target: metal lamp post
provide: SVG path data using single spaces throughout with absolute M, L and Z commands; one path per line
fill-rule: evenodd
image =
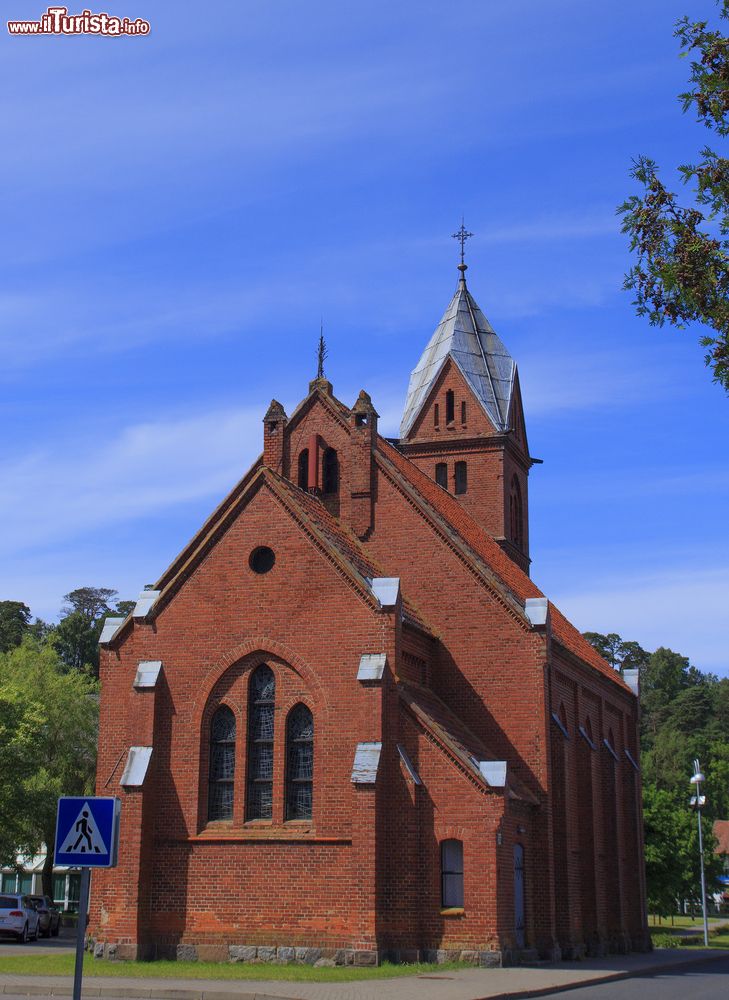
M 700 768 L 699 759 L 694 759 L 694 773 L 689 782 L 695 786 L 695 795 L 691 796 L 690 804 L 697 814 L 700 860 L 701 888 L 702 906 L 705 948 L 709 946 L 707 907 L 704 866 L 704 859 L 701 815 L 701 811 L 706 802 L 706 797 L 701 794 L 701 782 L 706 780 Z

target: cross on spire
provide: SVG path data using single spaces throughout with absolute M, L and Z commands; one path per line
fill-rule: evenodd
M 474 234 L 466 230 L 463 217 L 462 218 L 462 224 L 460 228 L 456 233 L 452 234 L 452 237 L 460 242 L 461 269 L 465 269 L 465 263 L 464 259 L 465 255 L 465 244 L 468 238 L 471 238 Z

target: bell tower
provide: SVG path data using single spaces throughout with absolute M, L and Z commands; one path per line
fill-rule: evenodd
M 460 273 L 455 294 L 411 375 L 400 431 L 399 449 L 441 487 L 452 493 L 522 569 L 529 572 L 528 473 L 535 460 L 530 458 L 516 364 L 471 295 L 466 283 L 465 242 L 469 235 L 463 226 L 455 236 L 461 241 Z

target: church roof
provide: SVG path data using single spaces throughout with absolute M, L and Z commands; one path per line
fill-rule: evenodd
M 545 596 L 532 580 L 503 550 L 490 534 L 474 520 L 457 499 L 439 486 L 384 438 L 378 438 L 378 454 L 390 467 L 394 466 L 399 477 L 418 492 L 421 507 L 428 506 L 453 533 L 451 537 L 459 546 L 465 558 L 479 570 L 481 576 L 493 585 L 507 603 L 518 602 L 520 614 L 524 615 L 523 604 L 526 599 Z M 604 660 L 584 637 L 564 616 L 550 600 L 549 605 L 553 638 L 566 650 L 625 690 L 630 690 L 619 674 Z
M 411 376 L 400 431 L 401 438 L 405 438 L 412 428 L 448 358 L 457 366 L 497 431 L 505 432 L 509 428 L 510 408 L 516 372 L 515 363 L 465 285 L 465 264 L 456 291 L 441 320 Z

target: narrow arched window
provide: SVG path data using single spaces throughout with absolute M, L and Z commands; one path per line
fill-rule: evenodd
M 510 531 L 511 539 L 519 548 L 523 548 L 523 509 L 521 489 L 518 478 L 514 474 L 511 484 L 509 503 Z
M 441 904 L 443 908 L 463 907 L 464 901 L 463 845 L 460 840 L 448 839 L 441 842 Z
M 304 490 L 308 490 L 309 485 L 308 480 L 309 454 L 308 448 L 301 451 L 298 458 L 298 486 Z
M 270 819 L 272 815 L 272 792 L 273 770 L 275 680 L 272 669 L 265 665 L 261 665 L 252 673 L 249 688 L 248 731 L 248 762 L 246 820 Z
M 323 493 L 330 494 L 338 492 L 339 488 L 339 464 L 336 450 L 332 448 L 327 448 L 324 453 L 323 460 Z
M 447 464 L 442 462 L 435 465 L 435 480 L 438 485 L 445 489 L 448 487 L 448 481 Z
M 208 802 L 208 820 L 232 819 L 233 811 L 236 725 L 235 716 L 228 706 L 222 706 L 215 711 L 210 723 Z
M 455 494 L 465 494 L 467 491 L 467 463 L 464 461 L 455 462 Z
M 453 390 L 448 390 L 446 393 L 446 423 L 450 424 L 454 422 L 455 407 L 454 402 L 454 394 Z
M 439 403 L 435 403 L 433 408 L 434 418 L 434 424 L 435 428 L 438 428 L 440 423 L 439 418 Z
M 461 406 L 461 425 L 465 425 L 467 421 L 467 406 L 466 401 L 462 401 Z
M 313 748 L 314 730 L 312 713 L 305 704 L 298 704 L 289 713 L 286 730 L 286 803 L 285 816 L 286 820 L 299 820 L 312 819 L 313 782 Z

